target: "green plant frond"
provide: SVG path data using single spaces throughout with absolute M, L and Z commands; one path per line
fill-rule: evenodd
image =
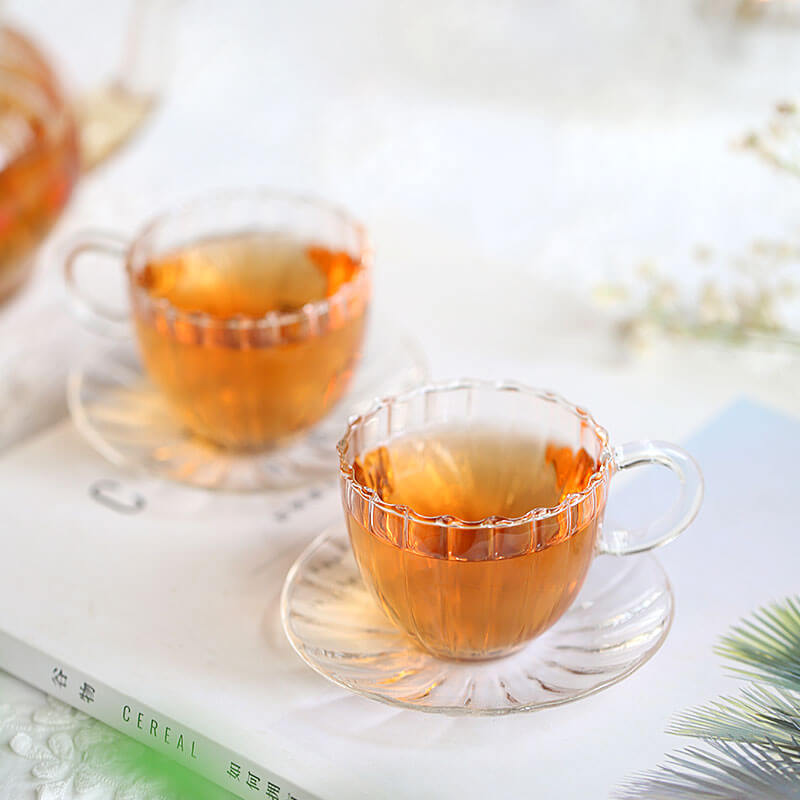
M 716 649 L 717 653 L 743 666 L 734 666 L 734 672 L 796 692 L 800 692 L 800 598 L 789 598 L 782 603 L 764 608 L 754 614 L 752 618 L 744 620 L 732 629 L 731 633 L 724 637 Z
M 800 600 L 800 596 L 762 609 L 738 624 L 722 639 L 717 652 L 734 662 L 736 671 L 760 682 L 746 688 L 737 697 L 723 697 L 704 706 L 678 715 L 669 732 L 704 739 L 701 747 L 689 747 L 668 755 L 666 762 L 653 771 L 637 776 L 622 786 L 614 796 L 622 800 L 800 800 Z
M 755 685 L 743 690 L 741 697 L 724 697 L 707 705 L 678 715 L 667 731 L 674 734 L 701 738 L 755 743 L 765 745 L 771 742 L 795 750 L 800 758 L 800 694 L 779 689 L 770 689 Z
M 800 754 L 787 753 L 783 748 L 742 743 L 709 741 L 704 748 L 690 747 L 667 756 L 665 764 L 653 771 L 635 777 L 620 788 L 613 796 L 619 800 L 796 800 L 800 797 Z

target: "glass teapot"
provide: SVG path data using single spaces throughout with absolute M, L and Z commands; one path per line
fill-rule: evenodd
M 0 22 L 0 303 L 7 298 L 24 282 L 32 268 L 34 251 L 64 208 L 80 175 L 110 155 L 138 129 L 155 104 L 159 89 L 154 84 L 153 56 L 163 61 L 166 15 L 172 0 L 141 0 L 134 4 L 123 73 L 108 84 L 74 101 L 67 97 L 52 65 L 33 41 L 10 25 Z

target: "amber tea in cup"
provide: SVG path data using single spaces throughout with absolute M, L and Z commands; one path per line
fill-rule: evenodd
M 430 387 L 386 400 L 352 421 L 339 447 L 343 503 L 351 544 L 363 579 L 386 614 L 429 651 L 444 658 L 486 659 L 511 652 L 553 625 L 576 598 L 596 552 L 636 553 L 664 543 L 689 525 L 702 498 L 702 480 L 692 459 L 677 447 L 647 441 L 612 449 L 606 433 L 586 412 L 551 394 L 514 385 L 463 382 Z M 644 531 L 602 532 L 609 480 L 615 471 L 641 463 L 661 463 L 681 476 L 682 495 L 670 514 Z
M 414 628 L 430 648 L 459 654 L 492 653 L 537 635 L 559 617 L 574 598 L 593 557 L 598 527 L 597 514 L 590 514 L 573 531 L 564 527 L 548 531 L 548 546 L 540 549 L 528 547 L 528 531 L 498 530 L 475 531 L 410 524 L 409 535 L 415 541 L 398 569 L 397 549 L 353 519 L 349 520 L 354 549 L 369 572 L 379 598 L 404 629 Z M 569 492 L 584 489 L 598 465 L 583 447 L 576 451 L 531 437 L 513 437 L 502 429 L 447 427 L 421 434 L 402 437 L 365 454 L 354 461 L 354 475 L 361 485 L 374 489 L 383 501 L 408 507 L 428 517 L 446 516 L 466 520 L 520 517 L 532 508 L 557 506 Z M 447 597 L 446 617 L 438 597 Z
M 312 426 L 340 399 L 347 388 L 360 355 L 369 297 L 370 252 L 362 228 L 341 212 L 315 202 L 256 191 L 191 205 L 152 223 L 125 253 L 132 309 L 140 352 L 147 372 L 185 427 L 218 445 L 236 449 L 263 449 Z M 79 247 L 68 261 L 68 279 L 72 278 L 71 263 L 82 249 L 104 246 L 97 239 Z

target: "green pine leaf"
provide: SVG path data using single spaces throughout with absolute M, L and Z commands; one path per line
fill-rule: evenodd
M 800 753 L 788 753 L 778 746 L 764 746 L 711 740 L 702 747 L 689 747 L 667 756 L 666 763 L 652 772 L 636 777 L 621 787 L 614 796 L 620 800 L 689 800 L 798 800 L 800 796 Z
M 703 707 L 680 714 L 667 731 L 682 736 L 729 741 L 747 742 L 768 746 L 773 743 L 796 749 L 800 755 L 800 694 L 778 689 L 769 689 L 755 684 L 743 690 L 740 697 L 724 697 Z
M 734 671 L 741 675 L 800 693 L 800 598 L 789 598 L 783 603 L 762 609 L 754 614 L 752 618 L 735 626 L 730 634 L 722 639 L 717 651 L 721 655 L 735 662 Z
M 652 771 L 635 777 L 621 787 L 614 796 L 622 800 L 777 800 L 800 800 L 800 598 L 790 598 L 782 603 L 764 608 L 737 625 L 722 639 L 717 652 L 733 662 L 734 672 L 758 682 L 742 690 L 739 697 L 723 697 L 707 705 L 678 715 L 668 732 L 700 739 L 703 744 L 669 754 L 664 764 Z

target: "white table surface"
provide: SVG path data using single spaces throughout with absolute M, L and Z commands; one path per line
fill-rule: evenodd
M 624 0 L 613 10 L 586 0 L 550 4 L 518 0 L 427 3 L 283 3 L 187 1 L 178 4 L 174 59 L 165 101 L 146 130 L 121 154 L 86 181 L 43 251 L 36 278 L 20 297 L 0 312 L 0 360 L 14 357 L 41 380 L 41 391 L 30 404 L 40 419 L 53 420 L 63 413 L 61 382 L 68 362 L 98 343 L 69 320 L 60 285 L 58 254 L 69 234 L 88 226 L 132 232 L 153 213 L 203 190 L 240 185 L 265 184 L 323 196 L 349 206 L 371 230 L 376 248 L 376 309 L 416 332 L 428 352 L 434 376 L 508 377 L 553 388 L 589 407 L 619 441 L 646 436 L 681 440 L 742 392 L 795 413 L 800 412 L 800 367 L 789 357 L 662 342 L 641 355 L 621 346 L 610 319 L 591 304 L 591 287 L 607 279 L 629 276 L 641 260 L 656 258 L 678 282 L 694 280 L 691 252 L 699 244 L 736 254 L 756 238 L 800 239 L 800 183 L 730 147 L 745 131 L 764 125 L 775 102 L 792 96 L 800 64 L 799 29 L 734 24 L 725 14 L 703 18 L 694 3 Z M 62 59 L 75 87 L 87 86 L 107 72 L 119 46 L 128 4 L 11 0 L 6 11 Z M 17 681 L 0 674 L 0 799 L 33 797 L 38 782 L 30 760 L 7 748 L 8 730 L 46 700 Z M 53 732 L 82 721 L 36 728 L 42 742 Z M 92 790 L 97 797 L 112 797 L 113 790 L 101 783 Z M 754 575 L 769 598 L 770 575 Z M 67 781 L 60 796 L 71 797 L 75 787 Z

